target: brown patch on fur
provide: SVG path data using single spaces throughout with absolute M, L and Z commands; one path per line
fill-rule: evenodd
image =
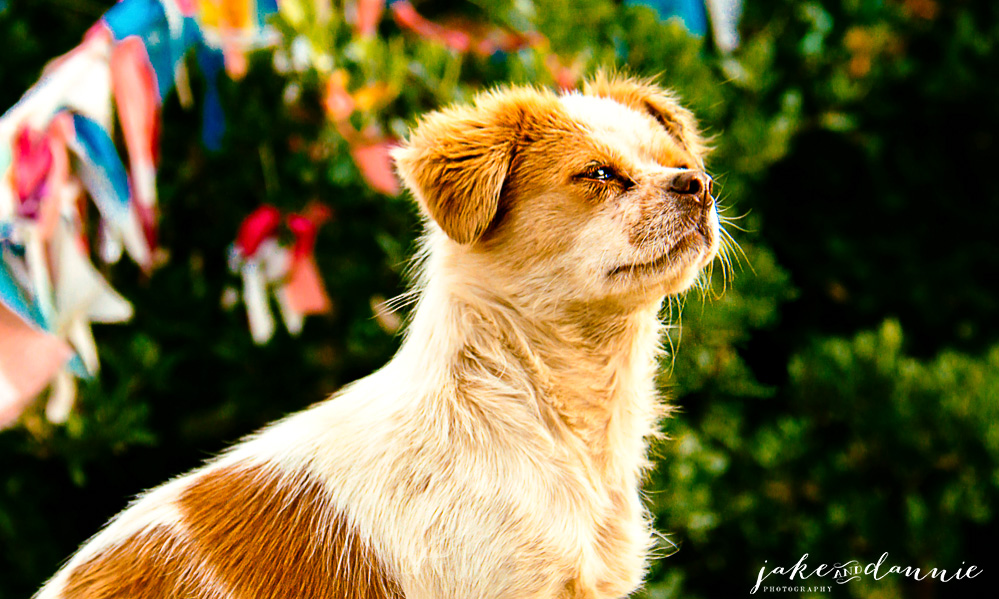
M 429 216 L 454 240 L 463 244 L 475 242 L 486 232 L 499 211 L 501 195 L 518 153 L 521 149 L 538 141 L 540 136 L 579 130 L 579 126 L 565 115 L 557 98 L 552 92 L 531 88 L 520 88 L 480 94 L 471 106 L 452 107 L 424 118 L 413 132 L 407 144 L 393 153 L 400 175 Z
M 304 475 L 294 480 L 282 479 L 262 468 L 241 468 L 231 467 L 207 472 L 198 478 L 182 495 L 178 503 L 194 546 L 219 582 L 232 591 L 233 598 L 246 599 L 280 598 L 311 599 L 383 599 L 402 598 L 401 593 L 369 545 L 358 537 L 348 521 L 329 503 L 326 491 L 320 483 Z
M 528 141 L 518 148 L 517 157 L 508 175 L 501 199 L 502 216 L 479 242 L 479 249 L 488 256 L 492 267 L 503 267 L 511 278 L 517 279 L 526 262 L 556 262 L 571 246 L 581 223 L 587 222 L 599 210 L 602 203 L 621 190 L 591 185 L 575 177 L 596 162 L 611 164 L 624 170 L 626 162 L 615 150 L 595 141 L 583 127 L 564 112 L 560 104 L 552 109 L 559 112 L 549 116 L 548 121 L 561 120 L 549 129 L 538 128 L 532 131 Z
M 95 556 L 69 573 L 62 594 L 63 599 L 108 599 L 115 598 L 146 599 L 161 599 L 177 597 L 206 597 L 198 589 L 197 585 L 184 575 L 191 570 L 189 547 L 164 527 L 157 527 L 137 534 Z
M 709 149 L 698 132 L 697 124 L 693 114 L 678 103 L 671 93 L 648 80 L 617 77 L 601 72 L 584 84 L 584 94 L 612 99 L 626 106 L 651 115 L 661 124 L 675 141 L 688 153 L 690 158 L 698 168 L 703 169 L 703 158 Z

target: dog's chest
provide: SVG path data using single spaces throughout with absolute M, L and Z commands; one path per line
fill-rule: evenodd
M 626 390 L 630 398 L 642 398 L 628 403 L 640 409 L 616 415 L 609 420 L 600 443 L 587 443 L 573 451 L 566 447 L 554 471 L 537 470 L 521 484 L 515 486 L 520 494 L 516 511 L 535 515 L 519 537 L 520 545 L 513 548 L 512 555 L 524 557 L 519 562 L 520 575 L 526 578 L 546 572 L 545 589 L 536 596 L 596 599 L 624 597 L 640 585 L 652 543 L 652 533 L 640 495 L 642 468 L 645 463 L 646 437 L 654 418 L 652 409 L 641 409 L 655 402 L 651 387 L 640 384 Z M 535 596 L 527 593 L 512 592 L 509 596 Z M 551 585 L 556 585 L 557 593 L 550 592 Z
M 568 470 L 558 478 L 512 486 L 513 494 L 503 494 L 515 502 L 506 508 L 511 520 L 502 524 L 490 535 L 492 547 L 488 552 L 497 556 L 491 563 L 480 556 L 472 562 L 491 571 L 483 573 L 483 578 L 494 581 L 493 593 L 501 588 L 506 592 L 485 596 L 522 597 L 554 597 L 599 599 L 625 596 L 641 583 L 650 536 L 639 495 L 637 479 L 609 481 L 582 475 L 581 471 Z
M 567 528 L 574 527 L 582 533 L 571 553 L 573 574 L 562 595 L 567 597 L 592 598 L 623 597 L 640 584 L 650 540 L 650 532 L 640 499 L 637 478 L 627 481 L 597 482 L 594 495 L 598 502 L 571 515 L 574 521 L 564 523 Z

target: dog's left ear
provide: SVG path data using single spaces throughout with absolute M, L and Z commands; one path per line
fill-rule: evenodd
M 510 170 L 516 142 L 518 110 L 514 102 L 503 102 L 496 96 L 487 94 L 479 97 L 474 105 L 450 108 L 430 115 L 423 119 L 412 133 L 408 142 L 392 153 L 399 174 L 425 211 L 449 237 L 462 244 L 473 243 L 483 235 L 496 216 L 504 183 Z
M 631 108 L 648 113 L 656 119 L 683 149 L 699 162 L 698 166 L 703 168 L 703 159 L 711 150 L 700 134 L 696 120 L 692 113 L 681 106 L 674 96 L 667 90 L 646 79 L 638 79 L 599 72 L 584 84 L 584 94 L 612 99 Z

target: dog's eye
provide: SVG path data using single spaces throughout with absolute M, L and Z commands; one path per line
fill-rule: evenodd
M 574 179 L 591 184 L 599 184 L 599 189 L 595 190 L 601 193 L 607 190 L 629 190 L 634 184 L 631 179 L 614 168 L 607 165 L 596 164 L 589 167 L 582 172 L 574 176 Z
M 590 178 L 597 180 L 604 181 L 611 180 L 616 177 L 616 173 L 612 169 L 605 167 L 597 167 L 590 172 Z
M 620 180 L 621 178 L 619 174 L 612 168 L 608 166 L 596 166 L 587 170 L 582 176 L 583 178 L 591 180 L 604 182 Z

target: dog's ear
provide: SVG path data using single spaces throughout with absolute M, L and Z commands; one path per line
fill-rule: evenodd
M 451 108 L 426 116 L 412 133 L 408 142 L 392 153 L 399 174 L 425 211 L 449 237 L 462 244 L 472 243 L 479 239 L 495 218 L 504 184 L 510 169 L 516 143 L 518 107 L 489 94 L 479 97 L 474 105 Z
M 651 80 L 614 75 L 601 71 L 584 84 L 584 94 L 612 99 L 631 108 L 648 113 L 657 120 L 683 149 L 699 162 L 699 167 L 703 168 L 703 159 L 711 149 L 700 135 L 696 120 L 692 113 L 681 106 L 674 96 L 667 90 L 657 85 Z

